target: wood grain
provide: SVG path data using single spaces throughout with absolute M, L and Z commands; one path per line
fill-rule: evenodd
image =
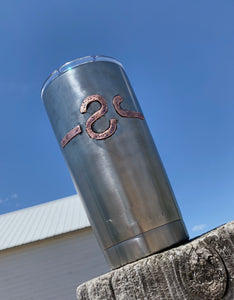
M 155 300 L 183 299 L 194 300 L 217 300 L 221 299 L 230 300 L 234 300 L 234 222 L 230 222 L 186 244 L 149 257 L 106 274 L 83 284 L 77 288 L 77 299 L 82 300 L 136 300 L 146 299 Z

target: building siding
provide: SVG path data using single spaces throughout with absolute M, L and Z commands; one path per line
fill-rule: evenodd
M 84 282 L 109 271 L 107 264 L 94 236 L 90 228 L 86 228 L 44 240 L 0 251 L 0 299 L 9 300 L 21 299 L 24 300 L 50 300 L 54 299 L 65 300 L 69 300 L 76 299 L 76 287 L 80 284 Z
M 87 227 L 90 227 L 90 225 L 81 200 L 81 196 L 77 195 L 74 195 L 69 197 L 64 198 L 34 206 L 23 209 L 5 214 L 0 215 L 0 250 L 2 250 L 48 238 Z

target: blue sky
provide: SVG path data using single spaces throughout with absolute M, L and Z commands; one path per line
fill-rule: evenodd
M 0 214 L 75 194 L 75 190 L 66 166 L 56 141 L 40 97 L 40 90 L 43 83 L 53 70 L 70 60 L 88 55 L 101 54 L 115 57 L 123 63 L 141 106 L 165 167 L 191 237 L 198 235 L 233 219 L 234 209 L 234 61 L 234 1 L 188 0 L 180 1 L 107 1 L 81 0 L 61 1 L 23 1 L 6 1 L 1 5 L 0 18 L 1 63 L 0 82 L 1 116 L 0 120 L 1 132 L 0 163 Z

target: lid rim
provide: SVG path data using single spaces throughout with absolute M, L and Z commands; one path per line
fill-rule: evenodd
M 93 55 L 91 56 L 87 56 L 75 59 L 71 61 L 67 62 L 57 69 L 54 70 L 44 82 L 41 89 L 41 98 L 42 98 L 45 88 L 58 77 L 65 73 L 66 72 L 71 70 L 74 69 L 74 68 L 84 64 L 93 62 L 104 61 L 115 63 L 119 65 L 123 68 L 123 65 L 118 60 L 114 58 L 109 56 L 99 55 Z

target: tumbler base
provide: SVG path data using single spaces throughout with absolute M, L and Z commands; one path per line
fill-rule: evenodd
M 149 231 L 140 234 L 104 250 L 104 253 L 108 263 L 110 265 L 111 269 L 115 269 L 124 265 L 130 263 L 157 252 L 161 251 L 181 242 L 189 238 L 183 222 L 181 219 L 180 219 L 153 229 Z

